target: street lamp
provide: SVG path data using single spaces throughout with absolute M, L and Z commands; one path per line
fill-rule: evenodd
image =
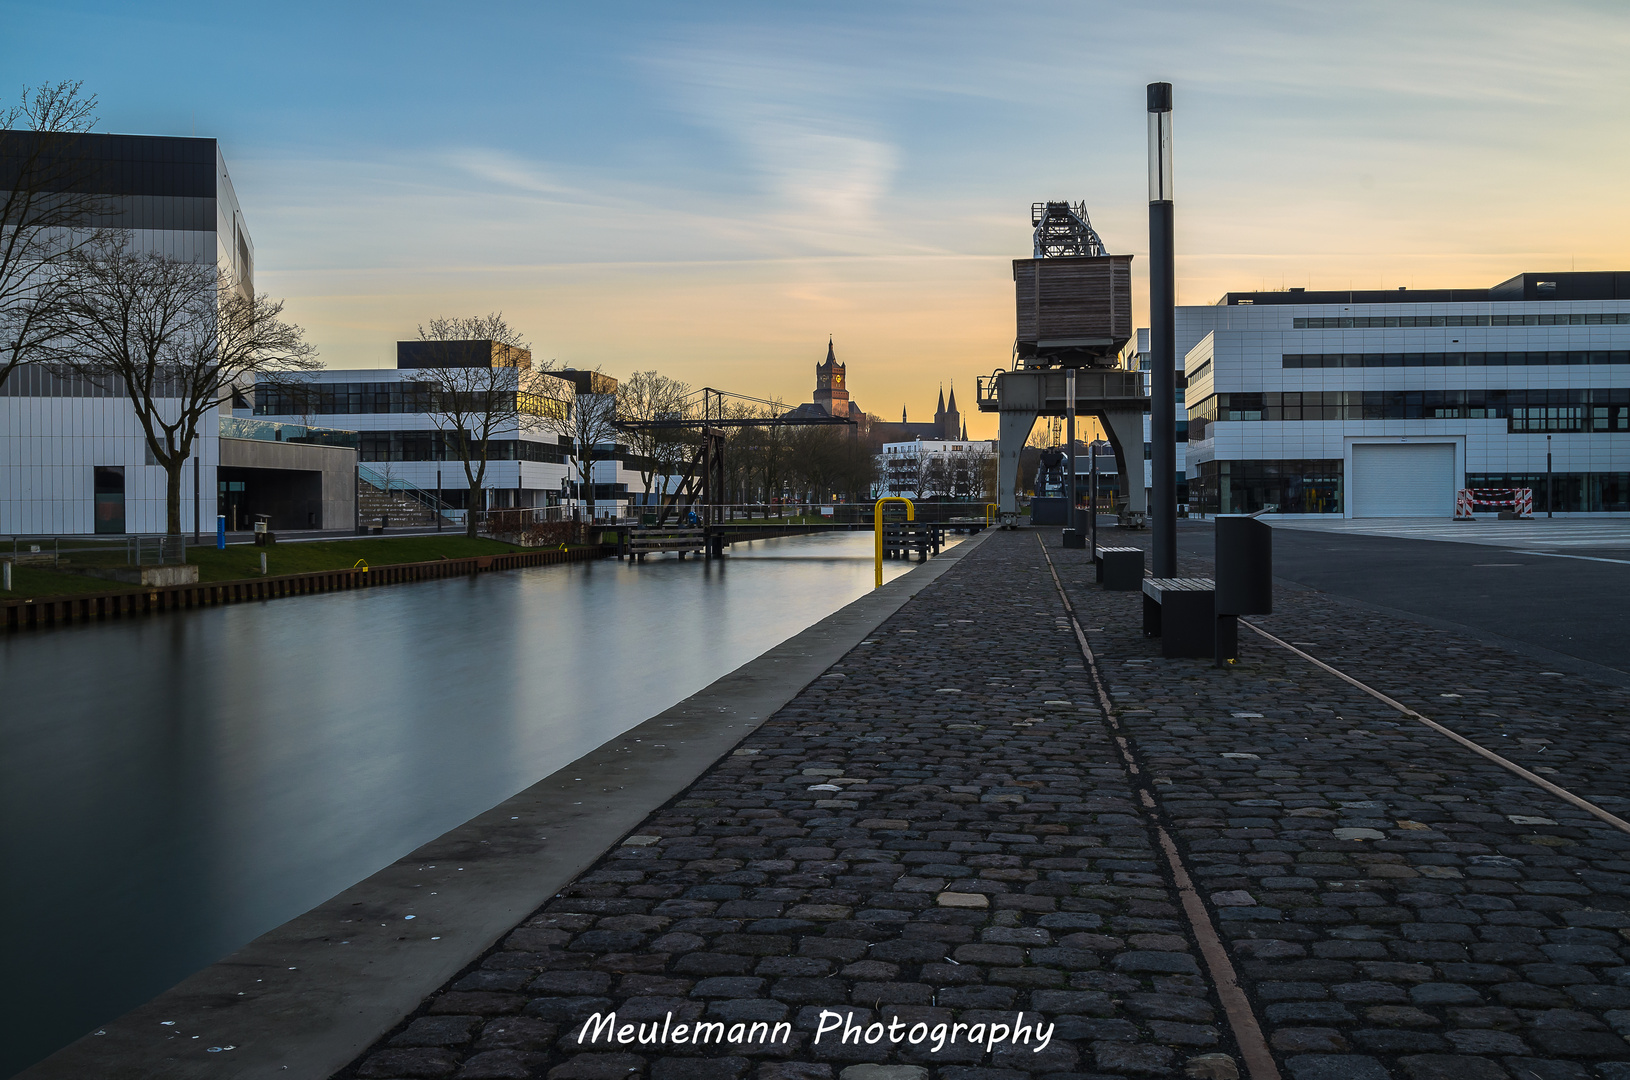
M 1152 575 L 1158 578 L 1176 577 L 1175 528 L 1176 506 L 1175 465 L 1176 455 L 1174 221 L 1172 185 L 1172 84 L 1160 82 L 1147 85 L 1150 249 L 1151 404 L 1151 461 Z

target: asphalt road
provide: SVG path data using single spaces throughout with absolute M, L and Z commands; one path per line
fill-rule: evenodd
M 1596 675 L 1630 683 L 1630 554 L 1618 549 L 1570 549 L 1569 556 L 1522 554 L 1484 545 L 1276 528 L 1273 533 L 1275 573 L 1280 579 L 1348 599 L 1455 626 L 1544 658 L 1551 653 L 1597 666 Z M 1183 522 L 1179 532 L 1179 552 L 1210 559 L 1214 548 L 1210 522 Z

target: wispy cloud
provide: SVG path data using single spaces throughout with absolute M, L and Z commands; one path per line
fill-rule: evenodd
M 708 33 L 705 41 L 680 39 L 642 57 L 644 64 L 671 94 L 667 104 L 688 124 L 706 130 L 730 146 L 735 165 L 744 173 L 750 196 L 737 210 L 793 243 L 829 250 L 851 246 L 858 240 L 877 241 L 885 236 L 884 208 L 902 153 L 883 118 L 891 104 L 880 95 L 867 93 L 873 87 L 863 68 L 852 62 L 805 59 L 777 33 Z

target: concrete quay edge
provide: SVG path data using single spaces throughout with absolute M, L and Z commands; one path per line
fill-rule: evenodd
M 16 1075 L 15 1080 L 228 1080 L 271 1077 L 322 1080 L 344 1067 L 604 854 L 649 814 L 693 784 L 705 771 L 917 594 L 989 537 L 985 531 L 852 602 L 685 699 L 180 983 Z

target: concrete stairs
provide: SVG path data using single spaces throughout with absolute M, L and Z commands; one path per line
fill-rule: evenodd
M 357 488 L 359 523 L 364 529 L 379 526 L 387 517 L 391 527 L 435 527 L 438 515 L 415 499 L 400 493 L 388 493 L 361 479 Z M 455 525 L 450 519 L 443 518 L 443 527 Z

